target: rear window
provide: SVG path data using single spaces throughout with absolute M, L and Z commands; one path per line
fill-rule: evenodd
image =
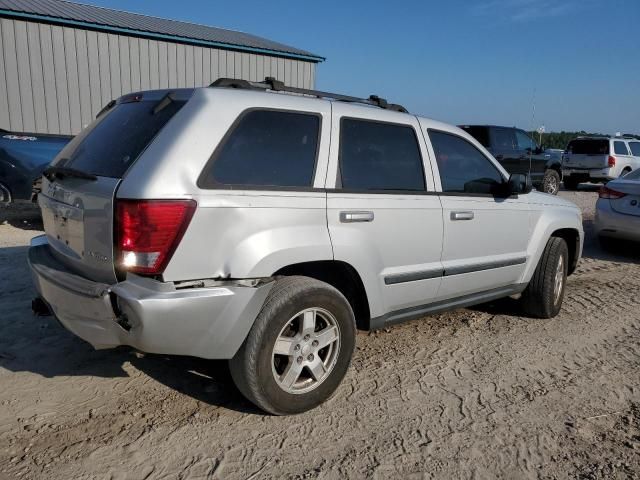
M 273 110 L 249 110 L 242 115 L 215 152 L 200 179 L 199 184 L 202 188 L 235 187 L 283 187 L 287 188 L 312 186 L 315 168 L 320 130 L 320 116 L 316 114 Z
M 628 151 L 625 142 L 619 141 L 615 141 L 614 144 L 614 150 L 615 154 L 620 155 L 628 155 Z
M 575 154 L 600 155 L 609 155 L 609 139 L 581 139 L 570 141 L 567 148 L 568 153 Z
M 164 126 L 182 107 L 187 102 L 174 100 L 155 113 L 153 108 L 160 103 L 156 100 L 118 104 L 98 118 L 70 142 L 62 151 L 52 165 L 71 168 L 98 176 L 121 178 Z

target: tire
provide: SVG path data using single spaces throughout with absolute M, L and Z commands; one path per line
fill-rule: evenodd
M 543 192 L 548 193 L 552 195 L 557 195 L 559 191 L 560 187 L 561 179 L 560 174 L 555 170 L 551 169 L 547 169 L 544 174 L 543 180 L 542 182 Z
M 557 237 L 551 237 L 547 243 L 532 278 L 522 296 L 522 304 L 525 314 L 533 317 L 546 319 L 555 317 L 559 312 L 561 308 L 565 290 L 568 267 L 568 248 L 564 239 Z
M 573 191 L 578 190 L 579 183 L 577 180 L 569 178 L 565 178 L 563 181 L 565 189 L 568 190 Z
M 355 346 L 356 328 L 354 314 L 346 298 L 335 288 L 325 283 L 308 277 L 290 276 L 276 281 L 241 348 L 229 362 L 231 375 L 237 387 L 246 398 L 260 408 L 274 415 L 296 414 L 315 408 L 333 395 L 348 370 Z M 323 347 L 332 335 L 338 339 Z M 287 354 L 277 354 L 275 348 L 279 348 Z M 312 316 L 314 328 L 309 329 Z

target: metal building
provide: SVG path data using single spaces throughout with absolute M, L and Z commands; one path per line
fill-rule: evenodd
M 302 50 L 248 34 L 211 27 L 129 13 L 59 0 L 0 0 L 0 128 L 20 132 L 77 134 L 110 99 L 133 91 L 158 88 L 204 86 L 221 77 L 261 80 L 268 76 L 273 76 L 291 86 L 313 88 L 315 83 L 315 66 L 325 58 Z

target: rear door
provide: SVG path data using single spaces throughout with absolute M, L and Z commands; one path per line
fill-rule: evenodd
M 333 102 L 332 142 L 327 187 L 328 223 L 335 259 L 353 265 L 360 273 L 369 295 L 372 317 L 429 303 L 437 295 L 443 270 L 440 260 L 443 233 L 441 203 L 436 195 L 425 143 L 416 118 L 408 115 L 376 109 L 357 108 L 358 119 L 350 116 L 355 110 L 347 104 Z
M 122 177 L 170 119 L 181 109 L 191 92 L 181 91 L 168 96 L 166 92 L 154 92 L 123 97 L 111 108 L 101 115 L 62 150 L 46 173 L 39 198 L 46 235 L 55 256 L 73 270 L 90 279 L 105 282 L 115 282 L 113 223 L 114 196 Z
M 437 176 L 443 210 L 444 230 L 442 260 L 444 275 L 438 297 L 442 300 L 507 287 L 517 283 L 525 268 L 530 229 L 529 222 L 529 205 L 526 195 L 505 197 L 498 194 L 501 185 L 506 179 L 490 158 L 467 139 L 454 132 L 432 129 L 427 126 L 426 131 L 432 148 L 431 157 L 436 159 L 434 166 L 438 172 Z

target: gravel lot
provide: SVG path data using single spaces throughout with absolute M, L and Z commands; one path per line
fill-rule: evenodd
M 334 399 L 310 413 L 288 418 L 265 416 L 243 399 L 232 384 L 224 362 L 140 354 L 126 348 L 97 352 L 47 318 L 32 317 L 29 307 L 33 292 L 25 261 L 27 243 L 42 228 L 35 210 L 27 208 L 0 208 L 0 478 L 110 478 L 114 479 L 261 478 L 640 478 L 640 254 L 637 246 L 620 245 L 613 254 L 600 251 L 590 229 L 596 195 L 594 189 L 573 193 L 560 193 L 583 207 L 587 237 L 585 256 L 576 274 L 569 278 L 563 311 L 554 320 L 531 320 L 511 313 L 512 301 L 429 317 L 377 333 L 359 332 L 353 366 Z

